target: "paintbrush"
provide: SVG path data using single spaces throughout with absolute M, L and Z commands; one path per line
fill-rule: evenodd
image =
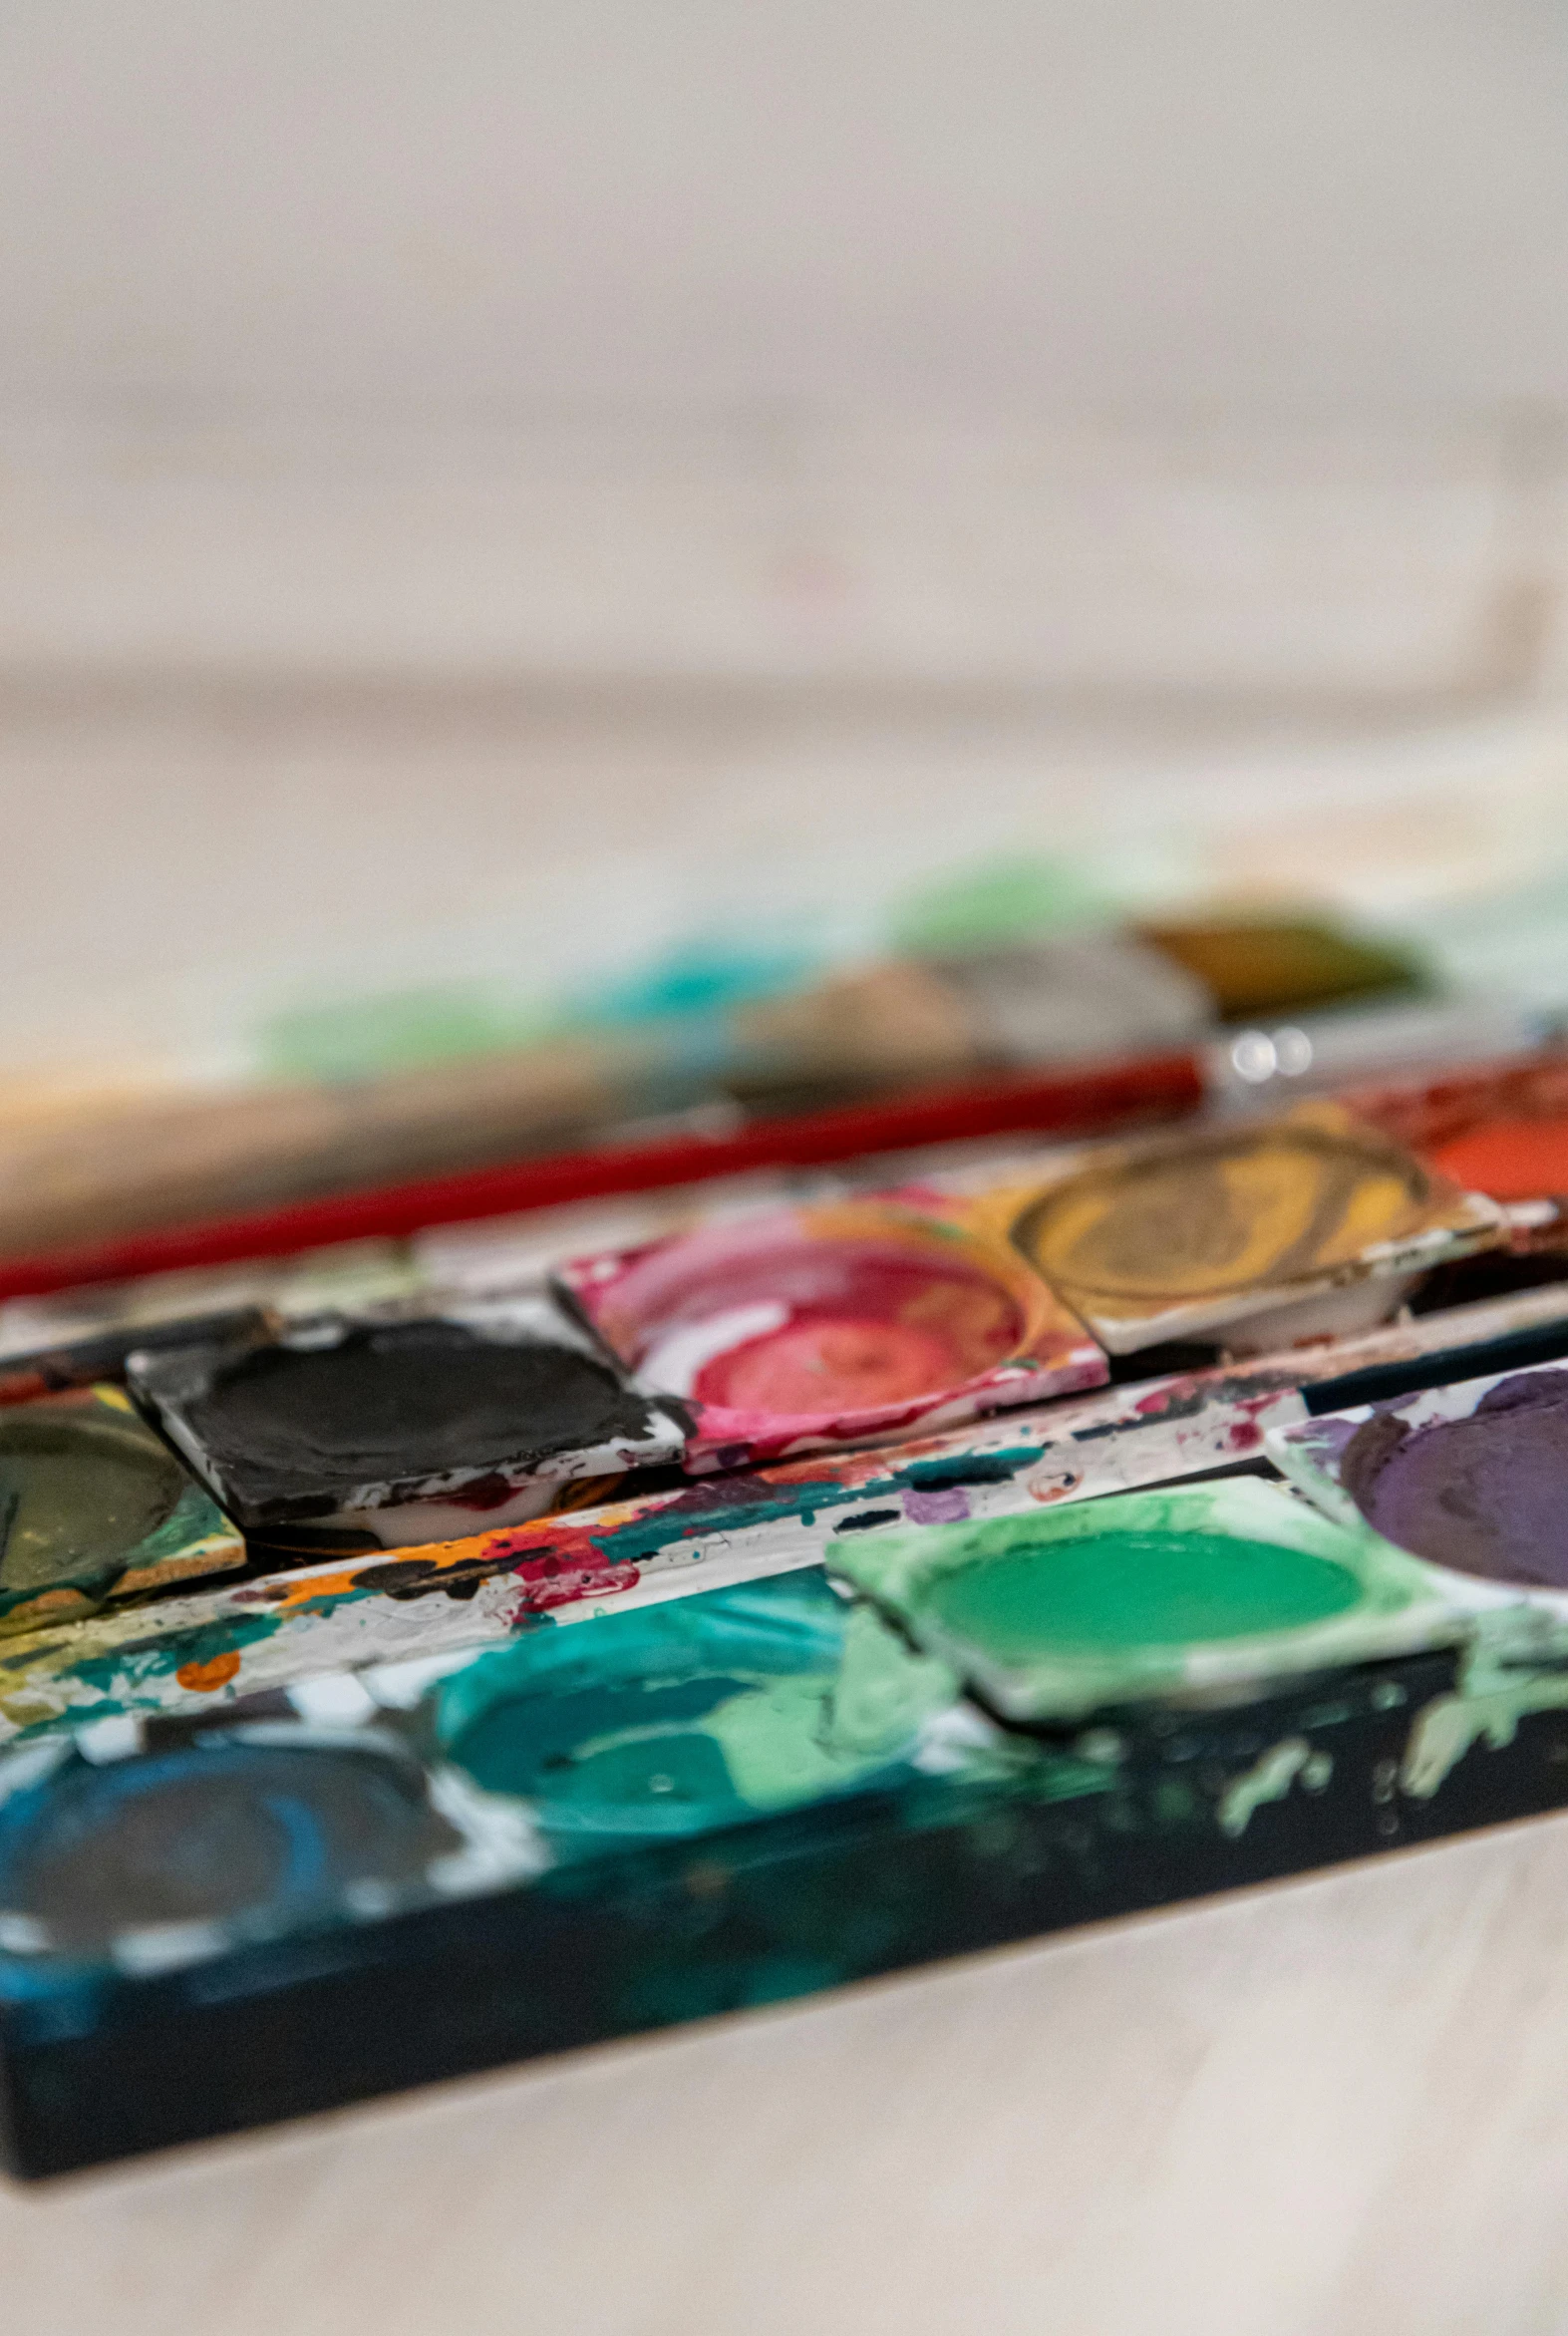
M 793 995 L 713 1015 L 663 1017 L 515 1050 L 341 1084 L 277 1086 L 154 1099 L 0 1131 L 0 1254 L 15 1254 L 196 1217 L 303 1200 L 325 1193 L 594 1143 L 606 1130 L 720 1101 L 743 1110 L 800 1108 L 1033 1066 L 1156 1052 L 1199 1036 L 1212 1018 L 1202 986 L 1137 943 L 1068 942 L 971 958 L 874 963 Z
M 813 1111 L 988 1079 L 1149 1060 L 1151 1102 L 1168 1092 L 1170 1054 L 1185 1052 L 1205 1087 L 1226 1083 L 1200 1056 L 1224 999 L 1154 942 L 1114 933 L 868 964 L 789 995 L 712 1013 L 673 1015 L 585 1031 L 541 1044 L 356 1080 L 156 1096 L 0 1127 L 0 1256 L 16 1257 L 197 1220 L 295 1206 L 337 1193 L 481 1168 L 496 1162 L 585 1150 L 716 1103 L 735 1117 Z M 1237 1058 L 1243 1085 L 1257 1070 L 1257 1046 Z

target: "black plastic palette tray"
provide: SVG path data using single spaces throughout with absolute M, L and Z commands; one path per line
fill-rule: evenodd
M 802 1996 L 842 1984 L 1391 1850 L 1568 1806 L 1568 1712 L 1527 1715 L 1508 1744 L 1468 1751 L 1427 1799 L 1411 1798 L 1399 1782 L 1412 1712 L 1452 1685 L 1453 1658 L 1427 1654 L 1297 1682 L 1289 1691 L 1232 1711 L 1111 1713 L 1087 1736 L 1062 1744 L 1048 1794 L 1008 1781 L 925 1775 L 765 1821 L 563 1866 L 509 1888 L 351 1927 L 263 1942 L 163 1975 L 118 1976 L 83 1992 L 12 1996 L 0 2021 L 6 2166 L 32 2178 L 257 2126 L 446 2078 Z M 1292 1745 L 1290 1789 L 1269 1797 L 1267 1761 L 1282 1742 Z

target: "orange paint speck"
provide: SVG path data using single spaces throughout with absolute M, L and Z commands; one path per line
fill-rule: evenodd
M 240 1653 L 231 1651 L 202 1662 L 191 1662 L 178 1667 L 175 1676 L 179 1685 L 194 1692 L 216 1692 L 237 1676 L 241 1662 Z

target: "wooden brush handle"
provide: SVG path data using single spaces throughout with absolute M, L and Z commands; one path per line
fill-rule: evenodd
M 727 1094 L 755 1103 L 795 1088 L 863 1089 L 961 1073 L 980 1058 L 967 1014 L 940 981 L 914 967 L 892 964 L 836 980 L 807 994 L 741 1012 L 695 1049 L 691 1023 L 671 1020 L 336 1086 L 282 1086 L 131 1103 L 101 1112 L 0 1130 L 0 1254 L 17 1255 L 175 1222 L 302 1200 L 335 1190 L 457 1170 L 527 1152 L 572 1146 L 622 1120 Z

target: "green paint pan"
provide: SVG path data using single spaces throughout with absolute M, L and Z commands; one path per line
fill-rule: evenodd
M 893 1528 L 831 1539 L 825 1561 L 888 1611 L 920 1647 L 945 1659 L 1005 1717 L 1023 1721 L 1075 1720 L 1106 1705 L 1219 1690 L 1261 1689 L 1277 1678 L 1420 1650 L 1461 1638 L 1467 1620 L 1422 1567 L 1370 1530 L 1334 1523 L 1282 1489 L 1254 1479 L 1111 1497 L 1066 1506 L 963 1523 Z

